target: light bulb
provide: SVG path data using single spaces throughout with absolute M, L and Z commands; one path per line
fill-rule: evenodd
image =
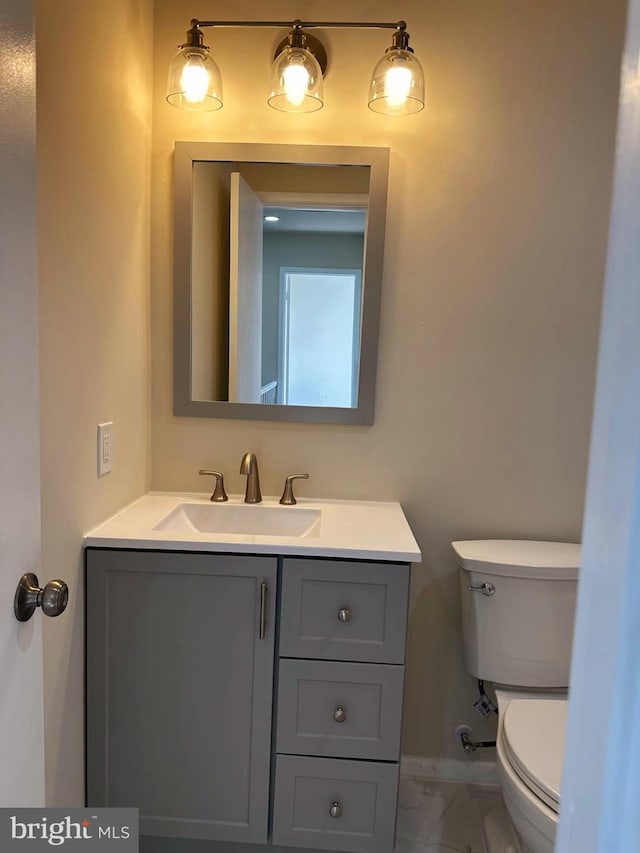
M 215 111 L 223 106 L 222 91 L 222 84 L 218 67 L 209 54 L 208 48 L 202 44 L 188 43 L 179 48 L 173 58 L 169 67 L 167 83 L 167 102 L 173 106 L 193 112 Z M 201 35 L 198 31 L 188 31 L 188 38 L 195 43 Z
M 395 66 L 387 70 L 384 83 L 385 95 L 388 101 L 390 107 L 397 107 L 403 105 L 406 101 L 411 90 L 412 78 L 412 73 L 409 68 L 403 67 Z
M 289 113 L 301 113 L 312 112 L 321 108 L 323 104 L 322 91 L 322 70 L 317 60 L 309 50 L 303 46 L 287 46 L 277 54 L 272 66 L 270 93 L 267 100 L 270 107 Z
M 198 103 L 203 101 L 207 94 L 209 83 L 209 76 L 201 57 L 196 55 L 191 55 L 184 66 L 180 80 L 184 98 L 190 103 Z
M 293 106 L 300 106 L 304 101 L 309 83 L 309 73 L 304 66 L 297 64 L 290 64 L 283 71 L 283 80 L 286 98 Z
M 394 45 L 388 49 L 374 68 L 369 89 L 368 105 L 371 110 L 383 114 L 399 116 L 418 112 L 424 108 L 424 76 L 420 63 L 409 48 L 396 47 L 394 38 Z

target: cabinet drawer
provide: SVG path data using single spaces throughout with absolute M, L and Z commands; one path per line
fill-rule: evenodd
M 388 764 L 295 756 L 277 755 L 273 825 L 273 843 L 277 845 L 316 848 L 364 853 L 391 853 L 394 842 L 396 806 L 399 768 L 397 764 Z
M 277 725 L 277 752 L 310 755 L 397 761 L 399 757 L 404 667 L 384 664 L 354 663 L 283 659 L 280 662 Z
M 409 564 L 386 564 L 304 559 L 284 559 L 283 566 L 280 656 L 402 664 L 404 660 L 409 578 Z

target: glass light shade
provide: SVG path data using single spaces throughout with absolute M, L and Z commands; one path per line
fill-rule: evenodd
M 221 76 L 217 66 L 205 47 L 184 46 L 174 55 L 169 68 L 166 100 L 172 105 L 185 110 L 202 112 L 219 110 L 223 105 Z
M 406 115 L 418 112 L 424 108 L 425 103 L 423 70 L 419 62 L 411 51 L 400 48 L 390 48 L 376 65 L 372 77 L 369 90 L 368 107 L 375 112 L 391 115 Z
M 292 113 L 302 113 L 311 112 L 321 109 L 323 105 L 323 80 L 320 65 L 311 52 L 304 48 L 287 46 L 275 59 L 272 67 L 270 92 L 267 103 L 274 109 Z

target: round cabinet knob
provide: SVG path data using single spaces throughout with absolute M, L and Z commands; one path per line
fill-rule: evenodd
M 351 618 L 351 611 L 349 607 L 344 607 L 339 610 L 338 614 L 338 618 L 340 622 L 345 623 L 349 622 Z
M 44 588 L 40 588 L 38 577 L 32 573 L 26 573 L 22 577 L 18 585 L 14 599 L 14 612 L 17 619 L 22 622 L 28 621 L 38 607 L 41 607 L 46 616 L 54 617 L 60 615 L 66 608 L 68 601 L 69 593 L 67 584 L 60 580 L 53 580 L 46 584 Z
M 346 721 L 347 717 L 346 710 L 342 707 L 337 707 L 333 714 L 333 718 L 335 722 L 340 723 Z
M 331 803 L 329 812 L 331 817 L 335 819 L 342 817 L 342 807 L 339 801 L 335 801 Z

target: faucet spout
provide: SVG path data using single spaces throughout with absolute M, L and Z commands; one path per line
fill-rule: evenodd
M 255 453 L 248 452 L 243 455 L 240 467 L 240 474 L 247 476 L 246 492 L 244 502 L 253 504 L 262 502 L 262 497 L 260 487 L 258 463 Z

